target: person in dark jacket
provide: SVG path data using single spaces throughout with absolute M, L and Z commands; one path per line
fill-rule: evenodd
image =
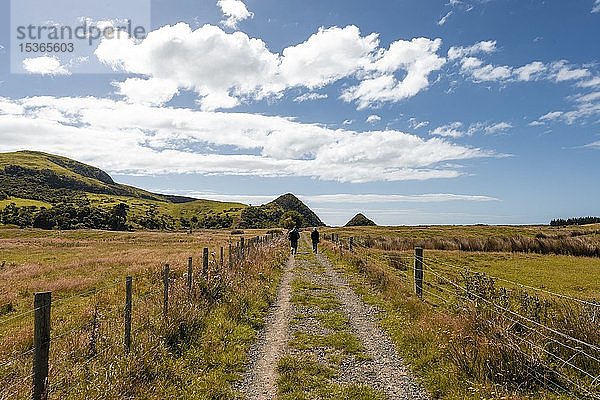
M 311 238 L 313 250 L 313 251 L 316 255 L 317 251 L 318 244 L 320 241 L 320 235 L 317 229 L 317 227 L 314 227 L 313 231 L 311 233 Z
M 297 227 L 294 227 L 293 229 L 288 232 L 288 238 L 290 242 L 291 248 L 291 253 L 293 254 L 297 254 L 298 241 L 300 237 L 300 234 Z

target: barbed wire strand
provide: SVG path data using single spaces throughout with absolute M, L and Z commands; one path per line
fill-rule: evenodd
M 19 354 L 13 355 L 11 355 L 11 358 L 4 362 L 5 363 L 0 364 L 0 368 L 2 368 L 12 363 L 18 359 L 29 354 L 32 354 L 35 350 L 35 348 L 32 348 Z
M 475 272 L 483 273 L 490 277 L 499 281 L 505 282 L 513 285 L 522 287 L 530 289 L 539 292 L 545 293 L 551 295 L 583 304 L 590 306 L 596 307 L 600 308 L 600 303 L 591 302 L 581 299 L 540 288 L 516 282 L 509 279 L 494 276 L 486 272 L 476 270 L 471 267 L 459 267 L 440 260 L 432 257 L 431 259 L 435 262 L 446 266 L 451 268 L 464 270 L 469 269 Z
M 578 367 L 570 362 L 577 353 L 574 354 L 569 360 L 565 360 L 559 356 L 530 341 L 525 338 L 519 337 L 511 332 L 507 332 L 512 335 L 516 338 L 522 342 L 524 341 L 529 344 L 539 349 L 561 361 L 563 366 L 568 365 L 584 375 L 594 379 L 592 383 L 599 377 L 595 377 L 586 371 Z M 512 312 L 512 310 L 506 309 L 475 294 L 460 286 L 453 282 L 438 274 L 429 266 L 423 263 L 429 270 L 431 272 L 440 279 L 446 281 L 454 286 L 459 289 L 464 290 L 468 293 L 480 298 L 485 301 L 493 305 L 494 307 L 502 309 L 506 312 L 517 315 L 519 317 L 524 319 L 537 324 L 536 322 L 532 320 L 517 313 Z M 595 396 L 592 392 L 578 384 L 559 372 L 560 371 L 554 371 L 558 374 L 564 379 L 568 380 L 572 384 L 578 387 L 578 389 L 582 390 L 586 393 Z M 423 292 L 427 294 L 432 295 L 437 298 L 447 303 L 449 301 L 422 287 Z M 557 384 L 556 382 L 550 381 L 550 382 L 558 387 L 565 392 L 573 393 L 565 388 Z M 578 339 L 570 337 L 569 335 L 563 334 L 559 331 L 554 332 L 561 336 L 565 335 L 568 339 L 578 341 Z M 440 289 L 444 291 L 448 291 L 448 289 L 442 287 L 434 284 L 430 285 Z M 549 330 L 554 331 L 553 329 L 546 326 L 542 324 L 538 324 L 542 327 Z M 531 357 L 530 356 L 517 347 L 520 352 L 527 357 Z M 587 343 L 583 342 L 592 348 L 596 347 Z M 502 314 L 498 314 L 504 317 L 507 317 Z M 513 322 L 518 322 L 509 318 Z M 532 370 L 527 366 L 526 366 L 530 371 Z M 560 393 L 555 391 L 555 393 L 560 394 Z M 534 378 L 539 381 L 537 377 Z M 577 352 L 581 354 L 581 351 Z M 592 359 L 595 359 L 592 355 Z M 551 387 L 550 390 L 554 390 Z M 561 344 L 561 342 L 557 342 Z
M 543 333 L 542 331 L 533 328 L 528 325 L 516 320 L 509 317 L 503 314 L 499 314 L 504 318 L 508 320 L 525 328 L 532 333 L 535 333 L 546 339 L 551 341 L 559 345 L 576 353 L 584 356 L 590 359 L 600 363 L 600 359 L 586 352 L 582 349 L 571 346 Z M 455 293 L 446 288 L 434 284 L 430 284 L 446 293 L 455 294 Z
M 559 356 L 553 353 L 548 351 L 542 347 L 532 342 L 525 338 L 521 338 L 513 333 L 509 331 L 506 332 L 522 342 L 528 343 L 530 345 L 559 360 L 565 362 L 566 364 L 589 377 L 594 377 L 590 374 L 588 372 L 581 369 L 574 365 L 567 362 Z M 591 392 L 586 388 L 571 379 L 564 374 L 557 370 L 546 366 L 548 368 L 558 375 L 563 379 L 567 381 L 581 390 L 585 393 L 591 395 L 596 399 L 600 398 L 596 393 Z
M 546 326 L 536 321 L 532 320 L 513 311 L 499 305 L 476 294 L 472 292 L 470 292 L 465 288 L 446 278 L 440 275 L 430 266 L 425 264 L 428 268 L 430 272 L 454 286 L 459 289 L 465 291 L 469 294 L 477 297 L 483 301 L 493 306 L 502 310 L 525 320 L 535 325 L 545 329 L 560 336 L 564 338 L 588 347 L 596 351 L 600 351 L 600 347 L 586 342 L 582 340 L 578 339 L 552 328 Z
M 115 287 L 122 282 L 114 282 L 110 284 L 100 288 L 91 289 L 87 291 L 79 293 L 74 294 L 70 296 L 64 298 L 60 298 L 55 301 L 52 301 L 51 306 L 54 307 L 61 305 L 67 301 L 73 299 L 77 297 L 89 296 L 91 294 L 96 294 L 102 291 L 108 290 Z M 45 307 L 46 306 L 41 306 L 21 313 L 4 319 L 0 320 L 0 326 L 16 319 L 21 318 L 29 314 L 31 314 Z
M 569 360 L 565 360 L 559 356 L 541 347 L 530 341 L 525 338 L 520 337 L 509 331 L 505 331 L 511 335 L 519 341 L 523 342 L 524 341 L 563 362 L 563 366 L 568 365 L 576 370 L 581 373 L 591 378 L 595 377 L 586 371 L 569 362 Z M 557 374 L 561 375 L 561 378 L 567 380 L 574 385 L 585 392 L 590 394 L 595 395 L 587 389 L 583 387 L 566 376 L 558 371 L 552 370 Z M 518 321 L 510 318 L 503 314 L 501 314 L 496 310 L 492 310 L 502 317 L 514 323 L 518 323 Z M 530 355 L 524 353 L 521 349 L 517 347 L 522 354 L 530 358 Z M 531 328 L 526 325 L 521 324 L 521 325 L 531 329 Z M 568 391 L 563 387 L 559 385 L 563 390 Z M 536 333 L 540 333 L 539 331 L 535 330 Z M 449 290 L 444 288 L 447 292 Z M 470 293 L 476 296 L 476 294 Z M 561 344 L 561 342 L 556 342 Z M 573 393 L 569 391 L 571 394 Z M 555 382 L 552 383 L 556 384 Z

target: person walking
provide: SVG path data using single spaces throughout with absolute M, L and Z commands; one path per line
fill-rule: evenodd
M 298 241 L 300 237 L 300 234 L 297 227 L 295 225 L 294 228 L 288 232 L 288 240 L 290 241 L 291 249 L 291 254 L 297 254 Z
M 318 229 L 317 231 L 317 227 L 314 227 L 313 231 L 311 233 L 311 238 L 313 250 L 313 251 L 316 255 L 317 251 L 318 244 L 320 241 L 320 235 Z

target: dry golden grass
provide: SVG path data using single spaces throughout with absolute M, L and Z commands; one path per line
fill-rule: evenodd
M 29 230 L 0 229 L 0 305 L 4 313 L 0 317 L 0 398 L 27 398 L 30 384 L 33 317 L 31 312 L 34 292 L 53 291 L 50 388 L 55 398 L 197 398 L 193 395 L 179 396 L 191 386 L 199 395 L 216 392 L 233 394 L 229 382 L 243 365 L 246 350 L 274 294 L 283 253 L 279 245 L 270 245 L 252 252 L 247 262 L 228 268 L 228 243 L 238 244 L 239 236 L 230 237 L 230 231 L 201 231 L 193 233 L 75 231 L 65 232 Z M 123 350 L 123 313 L 125 276 L 134 276 L 133 301 L 133 351 L 127 358 Z M 171 265 L 171 306 L 168 318 L 163 318 L 161 270 L 165 262 Z M 192 257 L 196 276 L 192 300 L 187 298 L 186 279 L 188 257 Z M 203 247 L 211 249 L 209 280 L 199 278 Z M 185 368 L 192 365 L 213 372 L 194 384 L 182 383 L 197 374 Z M 258 231 L 246 231 L 246 239 L 265 233 Z M 224 247 L 224 268 L 220 267 L 219 250 Z

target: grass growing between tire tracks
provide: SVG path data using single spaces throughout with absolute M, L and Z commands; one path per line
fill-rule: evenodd
M 346 360 L 351 359 L 355 362 L 370 360 L 360 340 L 351 332 L 348 318 L 341 310 L 341 304 L 334 293 L 334 289 L 329 283 L 323 283 L 325 271 L 312 253 L 307 252 L 296 255 L 295 278 L 292 282 L 292 303 L 296 309 L 296 314 L 292 318 L 293 337 L 289 344 L 290 353 L 279 360 L 277 370 L 279 375 L 278 382 L 279 399 L 284 400 L 322 399 L 333 400 L 383 400 L 387 398 L 380 392 L 366 385 L 340 382 L 341 364 Z M 302 242 L 301 250 L 308 250 L 306 243 Z

